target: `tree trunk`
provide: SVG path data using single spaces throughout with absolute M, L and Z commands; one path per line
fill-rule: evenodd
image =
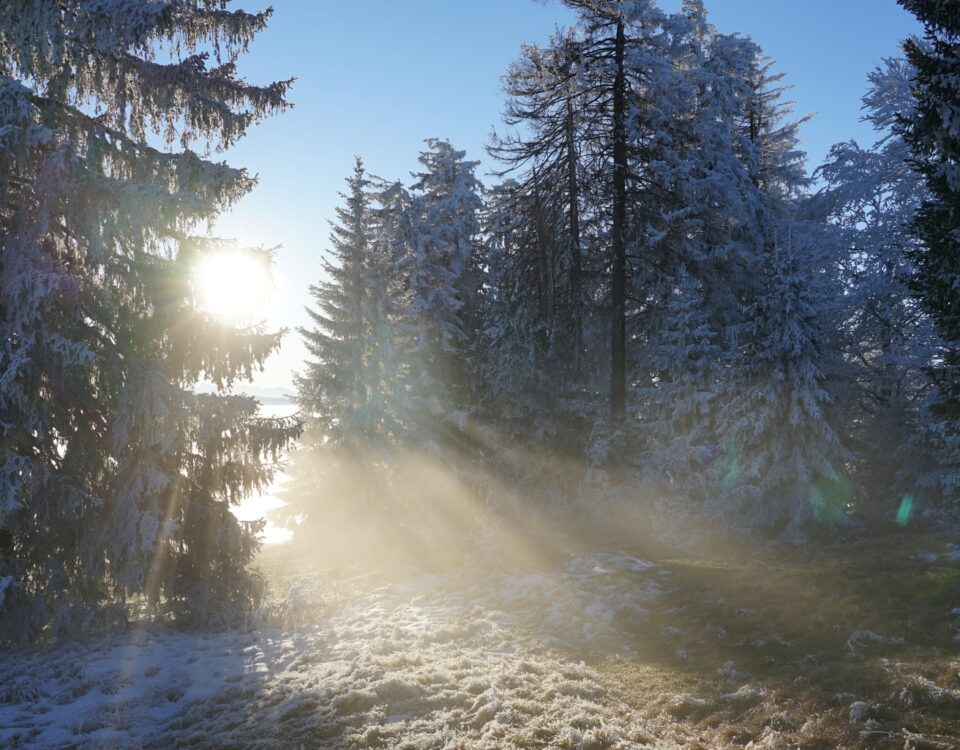
M 617 23 L 615 50 L 616 75 L 613 92 L 613 220 L 612 232 L 613 260 L 611 287 L 612 316 L 611 369 L 611 390 L 610 401 L 612 422 L 615 427 L 622 421 L 626 403 L 626 339 L 625 335 L 626 301 L 626 271 L 625 248 L 627 150 L 626 145 L 624 50 L 625 46 L 624 26 L 622 16 Z
M 537 238 L 538 264 L 538 294 L 540 313 L 541 345 L 541 354 L 545 355 L 548 349 L 551 332 L 552 302 L 552 284 L 550 264 L 550 249 L 547 234 L 546 224 L 539 186 L 538 174 L 535 165 L 532 172 L 533 188 L 535 229 Z
M 365 377 L 364 294 L 363 282 L 364 278 L 363 248 L 355 249 L 356 256 L 355 263 L 355 300 L 356 316 L 355 325 L 356 369 L 356 390 L 357 406 L 361 411 L 365 411 L 367 403 L 367 397 Z
M 569 202 L 568 209 L 571 255 L 570 283 L 572 296 L 574 373 L 579 376 L 581 370 L 582 348 L 582 275 L 579 215 L 579 187 L 577 177 L 577 165 L 575 143 L 574 115 L 572 101 L 568 98 L 567 103 L 566 137 L 567 141 L 567 171 Z

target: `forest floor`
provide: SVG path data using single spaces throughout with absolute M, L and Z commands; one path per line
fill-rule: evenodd
M 960 548 L 932 535 L 901 533 L 842 544 L 726 550 L 723 555 L 653 555 L 630 549 L 608 552 L 582 548 L 540 556 L 536 565 L 505 565 L 477 559 L 453 572 L 316 568 L 284 548 L 268 549 L 259 562 L 283 594 L 247 628 L 225 633 L 188 633 L 150 626 L 82 643 L 0 652 L 0 747 L 413 748 L 632 748 L 659 747 L 960 748 Z

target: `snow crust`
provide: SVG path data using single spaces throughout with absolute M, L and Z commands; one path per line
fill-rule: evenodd
M 309 747 L 501 748 L 524 747 L 590 748 L 659 746 L 638 719 L 609 699 L 593 669 L 563 654 L 565 645 L 586 649 L 619 642 L 619 627 L 644 616 L 644 606 L 660 593 L 658 570 L 652 564 L 624 555 L 595 555 L 574 559 L 559 572 L 433 575 L 352 595 L 339 609 L 310 627 L 199 634 L 137 630 L 119 637 L 31 652 L 7 652 L 0 661 L 0 747 L 270 747 L 303 745 Z

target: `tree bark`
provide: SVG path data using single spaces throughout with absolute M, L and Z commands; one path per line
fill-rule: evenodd
M 616 73 L 613 92 L 613 212 L 612 240 L 613 258 L 611 286 L 612 318 L 611 325 L 611 387 L 610 402 L 612 423 L 616 427 L 622 420 L 626 404 L 626 270 L 625 247 L 627 149 L 626 144 L 624 50 L 625 46 L 624 26 L 622 16 L 617 23 L 615 50 Z
M 535 221 L 535 228 L 537 239 L 538 263 L 538 296 L 540 312 L 541 340 L 542 354 L 545 354 L 548 348 L 551 333 L 552 303 L 552 282 L 550 249 L 543 206 L 540 194 L 538 174 L 535 165 L 532 172 Z
M 575 142 L 574 114 L 572 101 L 568 98 L 566 118 L 567 162 L 568 196 L 568 214 L 571 250 L 570 284 L 572 297 L 573 331 L 574 338 L 573 347 L 574 362 L 573 367 L 575 375 L 579 375 L 581 370 L 582 350 L 582 274 L 580 228 L 579 223 L 579 188 L 577 176 L 577 164 Z

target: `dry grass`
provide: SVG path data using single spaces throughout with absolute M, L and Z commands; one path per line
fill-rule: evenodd
M 549 534 L 539 540 L 530 525 L 512 528 L 535 553 L 529 557 L 549 568 L 570 555 L 601 549 L 618 549 L 657 562 L 665 592 L 651 612 L 639 621 L 618 623 L 626 636 L 614 651 L 569 648 L 565 657 L 589 661 L 603 675 L 610 702 L 645 720 L 657 737 L 691 748 L 737 747 L 866 748 L 960 748 L 960 619 L 950 614 L 960 603 L 960 562 L 950 559 L 944 538 L 929 534 L 901 532 L 873 538 L 793 546 L 751 546 L 728 543 L 702 554 L 678 554 L 649 543 L 631 545 L 628 539 Z M 409 567 L 354 564 L 333 569 L 289 548 L 269 548 L 259 561 L 280 591 L 296 578 L 322 578 L 334 586 L 371 586 L 418 572 Z
M 943 549 L 943 540 L 932 535 L 896 534 L 877 539 L 793 548 L 742 549 L 724 558 L 663 559 L 672 588 L 650 620 L 633 628 L 635 655 L 629 659 L 608 659 L 600 665 L 624 702 L 691 747 L 738 746 L 752 742 L 774 746 L 814 748 L 855 747 L 960 747 L 960 647 L 954 639 L 950 611 L 960 604 L 958 565 L 944 557 L 924 562 L 925 554 Z

